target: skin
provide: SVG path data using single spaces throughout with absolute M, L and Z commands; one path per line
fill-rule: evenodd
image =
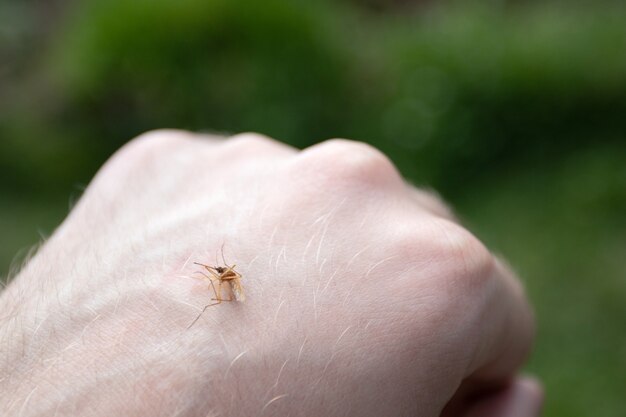
M 0 295 L 0 415 L 29 416 L 50 415 L 125 416 L 538 416 L 542 396 L 537 382 L 517 374 L 533 343 L 533 318 L 521 286 L 510 270 L 454 219 L 449 209 L 435 196 L 407 185 L 389 159 L 367 144 L 333 139 L 300 151 L 260 135 L 242 134 L 228 139 L 179 131 L 154 131 L 129 142 L 102 167 L 68 217 Z M 246 296 L 246 302 L 225 302 L 207 309 L 191 329 L 187 327 L 214 295 L 193 263 L 222 264 L 216 253 L 223 244 L 226 262 L 236 264 Z

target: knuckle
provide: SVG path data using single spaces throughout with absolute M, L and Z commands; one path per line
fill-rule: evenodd
M 113 159 L 129 160 L 137 164 L 148 162 L 159 156 L 167 155 L 172 151 L 182 146 L 191 139 L 192 135 L 190 132 L 170 129 L 159 129 L 146 132 L 133 139 L 125 145 L 114 155 Z
M 232 136 L 224 142 L 224 149 L 233 154 L 243 154 L 245 155 L 263 153 L 273 153 L 282 148 L 288 148 L 285 145 L 267 136 L 257 133 L 248 132 L 237 134 Z
M 410 185 L 409 186 L 409 192 L 413 199 L 417 204 L 436 216 L 450 220 L 455 222 L 456 216 L 452 208 L 444 202 L 438 193 L 431 189 L 424 189 L 416 188 Z
M 343 139 L 331 139 L 306 149 L 302 153 L 302 158 L 317 172 L 332 181 L 346 181 L 352 183 L 365 183 L 369 185 L 382 184 L 388 185 L 392 181 L 401 182 L 400 176 L 392 162 L 381 151 L 366 143 Z
M 183 131 L 162 129 L 150 131 L 142 134 L 128 142 L 113 155 L 101 168 L 92 182 L 91 187 L 102 187 L 108 184 L 127 184 L 128 180 L 132 179 L 142 173 L 146 175 L 152 172 L 162 171 L 164 161 L 168 161 L 174 150 L 183 148 L 188 141 L 192 140 L 193 134 Z
M 486 288 L 495 275 L 496 264 L 495 259 L 485 246 L 472 234 L 460 225 L 444 219 L 432 219 L 433 226 L 432 233 L 428 238 L 432 243 L 433 256 L 443 268 L 443 277 L 446 282 L 463 291 Z
M 191 132 L 173 129 L 156 129 L 144 133 L 138 136 L 129 143 L 129 146 L 139 148 L 143 151 L 160 150 L 164 148 L 168 148 L 178 146 L 183 142 L 190 139 L 193 135 Z

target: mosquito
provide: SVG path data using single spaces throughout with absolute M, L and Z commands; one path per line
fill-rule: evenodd
M 220 304 L 223 301 L 237 301 L 241 302 L 245 301 L 245 295 L 241 281 L 242 275 L 235 270 L 236 265 L 228 265 L 225 261 L 222 249 L 222 259 L 225 266 L 213 266 L 195 262 L 193 264 L 201 266 L 211 275 L 208 275 L 201 271 L 196 271 L 205 277 L 208 280 L 215 296 L 211 300 L 216 302 L 206 305 L 194 320 L 188 327 L 189 328 L 195 323 L 206 310 L 209 307 Z M 225 283 L 229 286 L 230 292 L 229 298 L 222 298 L 222 285 Z M 217 281 L 217 289 L 215 284 Z

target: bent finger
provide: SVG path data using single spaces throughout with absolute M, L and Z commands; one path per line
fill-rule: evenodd
M 485 303 L 473 362 L 468 369 L 468 377 L 484 381 L 493 381 L 504 380 L 515 374 L 519 368 L 528 357 L 533 343 L 535 330 L 534 315 L 525 293 L 523 286 L 511 269 L 502 259 L 496 258 L 494 272 L 496 276 L 490 283 L 490 294 L 486 295 Z
M 543 391 L 538 381 L 533 378 L 525 377 L 520 377 L 504 388 L 475 400 L 471 406 L 460 416 L 467 417 L 537 417 L 540 415 L 543 402 Z

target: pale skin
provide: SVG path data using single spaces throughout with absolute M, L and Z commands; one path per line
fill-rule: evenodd
M 529 353 L 534 331 L 532 313 L 520 284 L 509 268 L 455 220 L 450 211 L 435 195 L 409 186 L 384 154 L 361 142 L 330 140 L 300 151 L 260 135 L 246 134 L 228 138 L 177 131 L 154 131 L 128 143 L 103 166 L 67 218 L 0 295 L 0 415 L 23 416 L 440 416 L 528 417 L 538 415 L 542 396 L 538 383 L 519 374 Z M 221 245 L 230 264 L 235 264 L 245 290 L 246 302 L 230 301 L 208 307 L 193 326 L 188 326 L 216 294 L 197 275 L 198 263 L 210 264 Z

